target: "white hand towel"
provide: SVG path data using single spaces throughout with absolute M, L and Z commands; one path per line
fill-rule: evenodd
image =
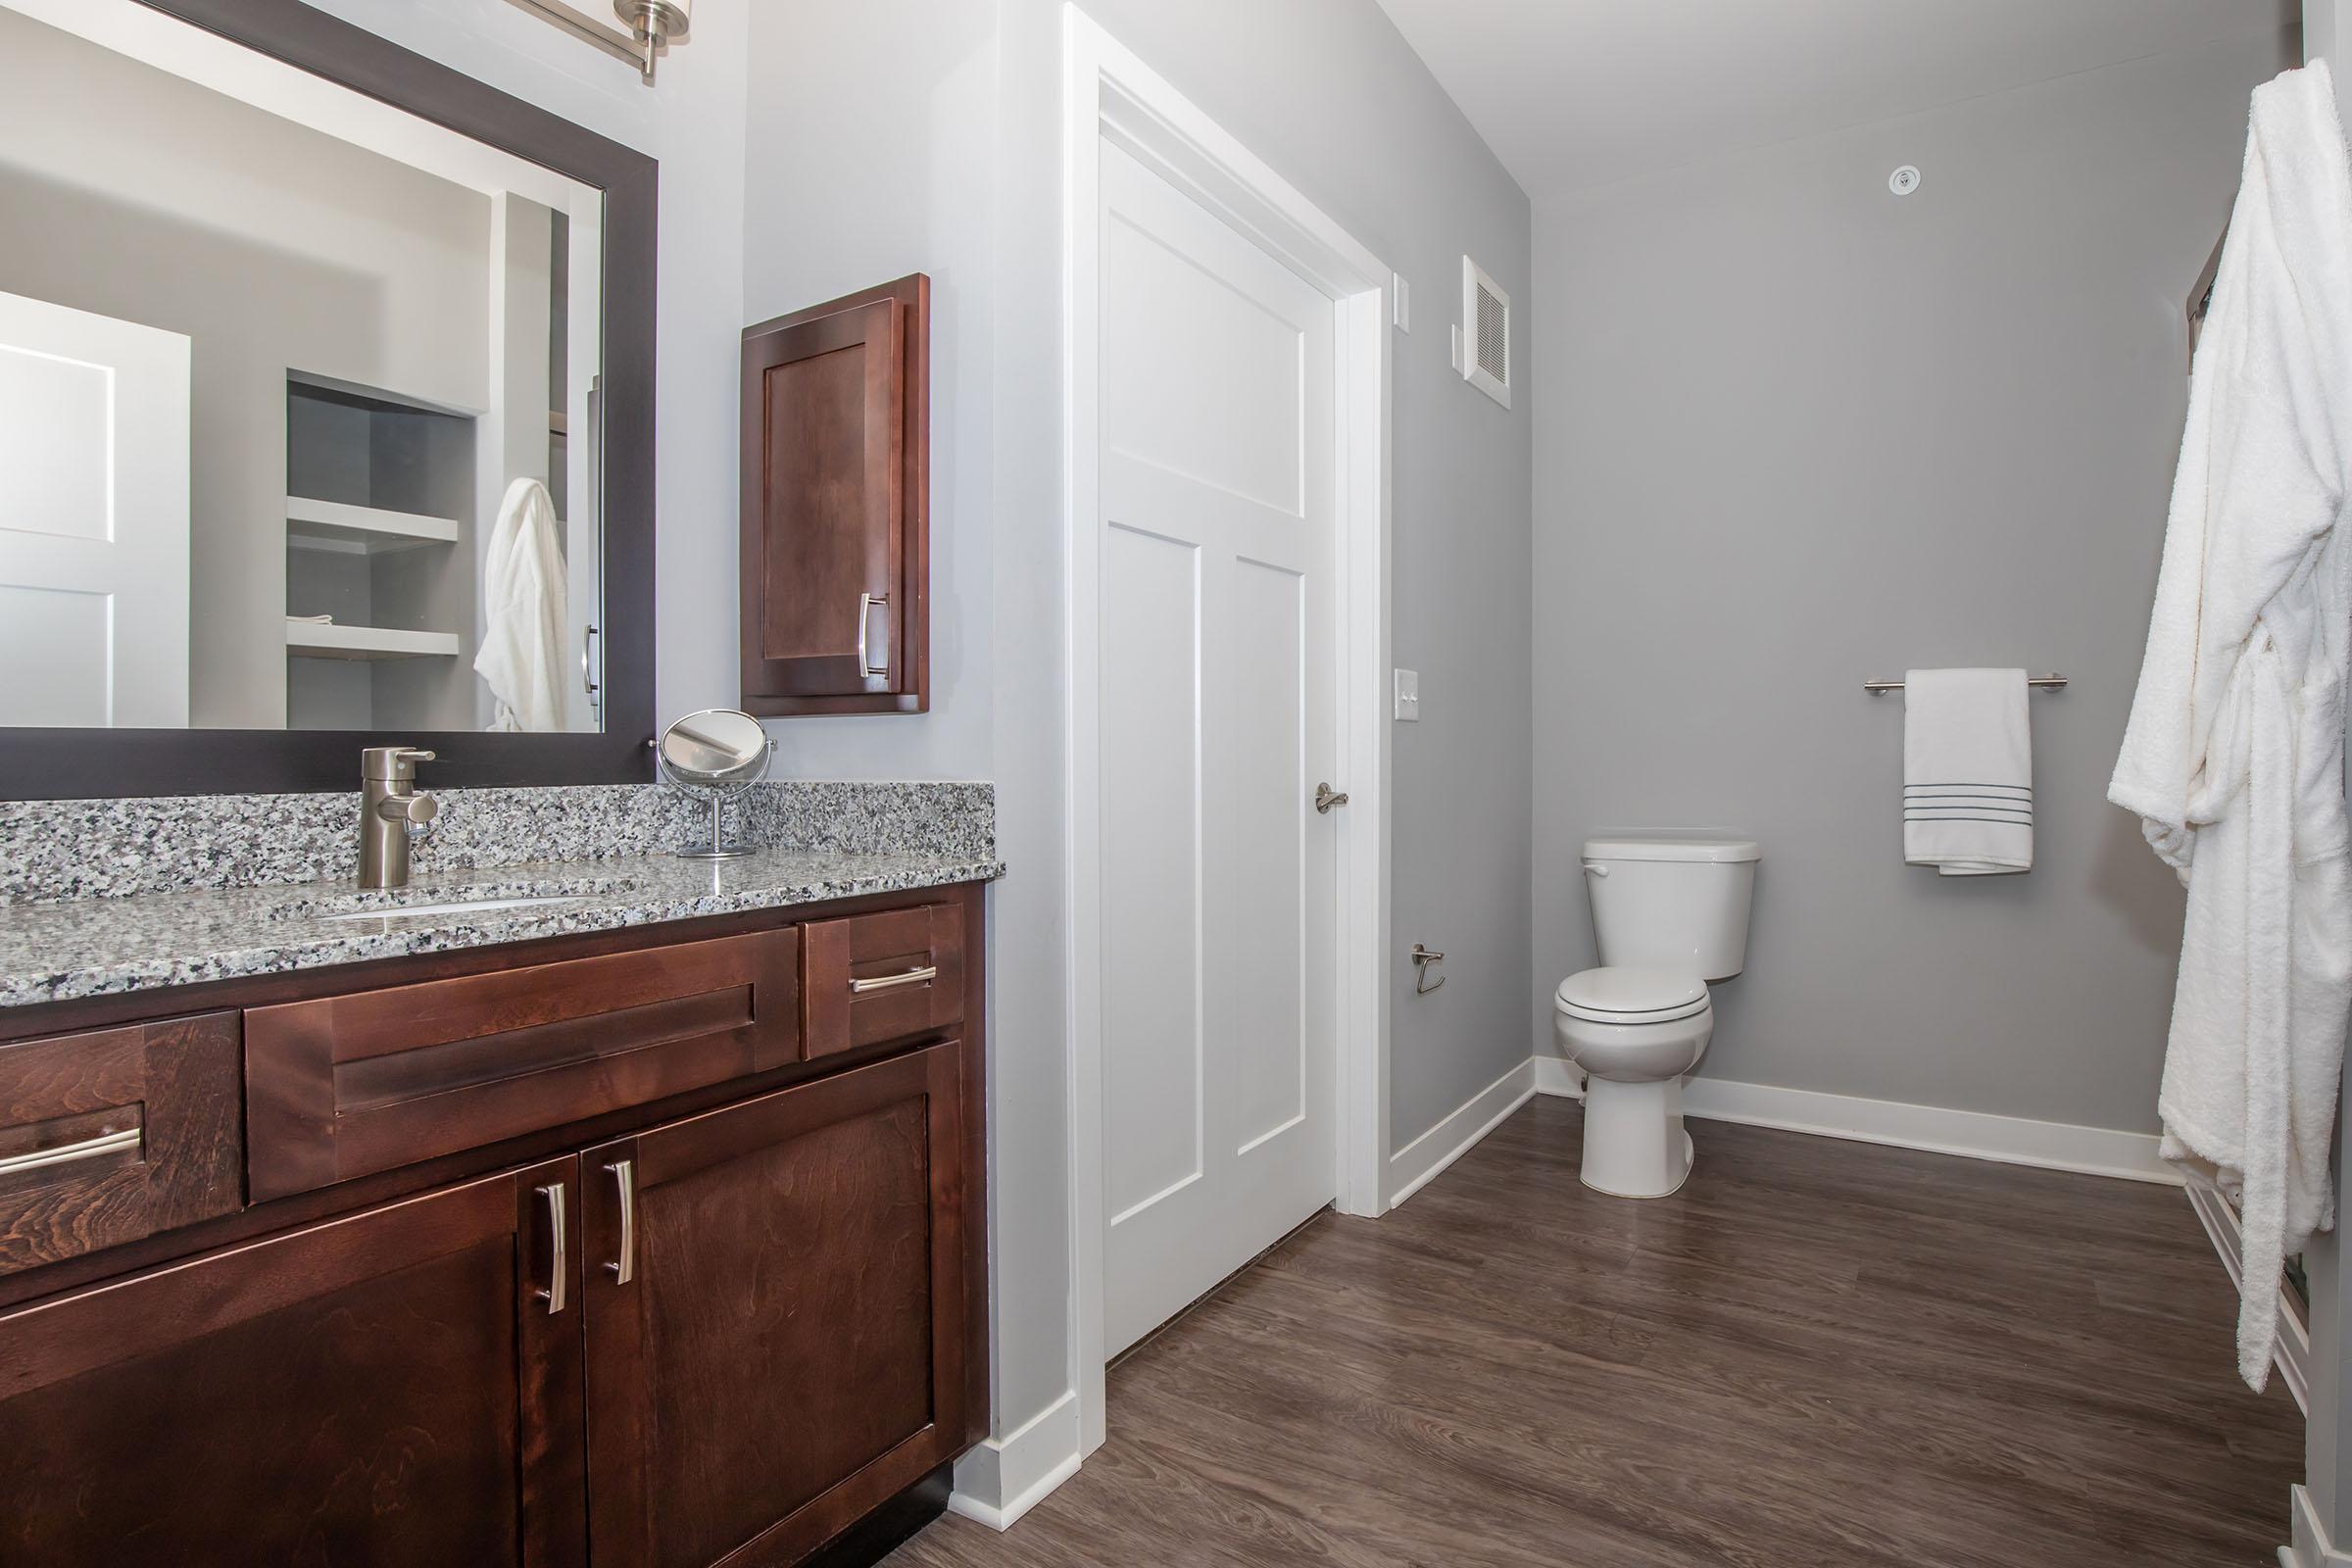
M 504 500 L 484 556 L 485 630 L 474 666 L 497 702 L 493 731 L 559 732 L 564 729 L 566 577 L 550 491 L 539 480 L 523 477 L 513 482 Z
M 1917 669 L 1906 671 L 1903 809 L 1904 853 L 1908 863 L 1935 866 L 1945 876 L 2024 873 L 2032 867 L 2034 850 L 2032 768 L 2027 678 L 2024 669 Z

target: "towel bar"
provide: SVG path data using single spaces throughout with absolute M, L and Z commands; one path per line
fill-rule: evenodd
M 2053 673 L 2045 675 L 2029 677 L 2027 683 L 2030 688 L 2059 689 L 2069 685 L 2069 677 Z M 1864 681 L 1863 686 L 1866 691 L 1874 694 L 1903 690 L 1905 682 L 1898 681 Z

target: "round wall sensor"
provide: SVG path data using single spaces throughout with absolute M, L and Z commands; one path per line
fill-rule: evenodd
M 1921 180 L 1921 172 L 1915 166 L 1905 165 L 1894 170 L 1888 177 L 1887 184 L 1889 191 L 1898 196 L 1907 196 L 1917 189 Z

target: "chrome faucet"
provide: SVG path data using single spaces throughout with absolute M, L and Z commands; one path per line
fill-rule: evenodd
M 433 751 L 395 746 L 363 750 L 363 803 L 360 823 L 360 887 L 369 889 L 404 888 L 410 879 L 412 831 L 427 828 L 439 811 L 436 798 L 415 790 L 415 763 L 437 760 Z

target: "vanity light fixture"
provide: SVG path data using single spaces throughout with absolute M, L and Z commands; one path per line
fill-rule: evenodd
M 688 37 L 692 0 L 613 0 L 612 9 L 622 27 L 604 23 L 562 0 L 512 0 L 515 4 L 543 18 L 596 47 L 638 66 L 647 84 L 653 82 L 658 56 L 669 46 Z

